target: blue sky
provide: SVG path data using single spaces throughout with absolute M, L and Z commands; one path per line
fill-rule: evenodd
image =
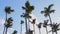
M 15 29 L 19 32 L 17 34 L 21 33 L 20 32 L 20 23 L 21 19 L 24 19 L 19 16 L 25 11 L 21 8 L 21 7 L 25 5 L 25 2 L 28 0 L 0 0 L 0 20 L 3 20 L 1 19 L 5 20 L 5 14 L 4 10 L 5 6 L 11 6 L 12 9 L 14 9 L 14 12 L 7 16 L 10 17 L 10 16 L 13 17 L 13 21 L 14 19 L 13 24 L 13 29 Z M 46 7 L 51 4 L 55 4 L 54 5 L 52 9 L 55 9 L 56 10 L 54 14 L 51 14 L 51 17 L 53 21 L 58 22 L 59 22 L 60 18 L 60 14 L 59 16 L 60 12 L 60 8 L 58 7 L 60 7 L 59 2 L 60 4 L 60 0 L 29 0 L 30 4 L 35 6 L 35 8 L 32 13 L 33 13 L 36 18 L 41 22 L 43 22 L 44 19 L 47 19 L 39 12 L 45 9 L 43 8 Z M 0 34 L 2 34 L 2 32 L 1 32 L 3 28 L 3 25 L 0 24 Z M 8 30 L 9 34 L 11 34 L 13 31 L 9 29 Z M 18 26 L 19 26 L 19 27 L 18 28 Z M 2 28 L 2 29 L 1 30 L 1 28 Z

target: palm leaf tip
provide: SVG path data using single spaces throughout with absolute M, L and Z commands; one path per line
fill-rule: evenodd
M 25 23 L 23 22 L 25 21 L 21 20 L 21 24 Z
M 11 34 L 16 34 L 17 32 L 15 29 L 14 32 Z
M 41 28 L 42 23 L 40 23 L 37 25 L 39 29 L 40 28 Z
M 14 32 L 15 33 L 17 33 L 16 29 Z
M 19 16 L 22 17 L 23 17 L 23 15 Z
M 43 12 L 45 11 L 41 11 L 41 14 L 45 13 Z
M 55 5 L 53 4 L 51 4 L 47 7 L 50 8 Z
M 32 23 L 35 24 L 36 19 L 33 19 Z
M 13 21 L 12 17 L 11 17 L 7 20 Z
M 50 6 L 54 6 L 54 4 L 50 4 Z
M 11 10 L 11 12 L 14 12 L 14 10 Z
M 55 10 L 51 10 L 50 14 L 51 13 L 53 12 L 54 14 Z
M 22 9 L 26 9 L 26 8 L 22 6 Z
M 29 8 L 30 4 L 28 0 L 25 4 L 26 7 Z
M 34 6 L 31 6 L 32 10 L 34 10 Z
M 44 9 L 47 9 L 47 7 L 44 7 Z

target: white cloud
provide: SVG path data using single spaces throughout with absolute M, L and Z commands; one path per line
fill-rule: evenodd
M 16 29 L 12 28 L 8 28 L 13 31 Z
M 0 34 L 3 34 L 3 29 L 1 32 L 0 30 Z M 6 33 L 9 34 L 9 32 Z
M 0 25 L 2 25 L 0 26 L 1 29 L 1 26 L 3 26 L 5 22 L 5 20 L 0 18 Z M 3 33 L 3 29 L 0 31 L 0 33 Z M 9 34 L 9 32 L 6 33 Z M 3 27 L 2 28 L 3 28 Z
M 9 32 L 6 33 L 9 34 Z
M 4 25 L 5 21 L 4 19 L 0 19 L 0 24 Z

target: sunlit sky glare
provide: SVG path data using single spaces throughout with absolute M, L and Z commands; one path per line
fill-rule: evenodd
M 28 0 L 0 0 L 0 22 L 1 20 L 0 25 L 0 34 L 2 34 L 4 25 L 2 25 L 5 19 L 5 14 L 4 9 L 6 6 L 10 6 L 13 10 L 14 8 L 14 10 L 15 11 L 8 15 L 8 18 L 11 17 L 13 18 L 13 24 L 12 29 L 8 29 L 8 33 L 10 34 L 14 31 L 12 30 L 17 30 L 19 32 L 16 34 L 20 34 L 20 27 L 21 29 L 20 25 L 20 21 L 23 19 L 24 21 L 24 18 L 21 18 L 20 16 L 24 11 L 21 7 L 25 5 L 25 2 Z M 34 17 L 39 21 L 37 22 L 42 22 L 47 18 L 43 17 L 45 16 L 40 13 L 42 10 L 44 10 L 44 7 L 48 7 L 50 4 L 54 4 L 55 5 L 51 8 L 54 9 L 55 9 L 55 13 L 53 14 L 52 12 L 51 17 L 53 22 L 58 22 L 59 24 L 60 20 L 60 0 L 29 0 L 30 4 L 34 6 L 35 7 L 33 11 L 32 12 L 33 16 L 34 15 L 33 19 Z M 42 31 L 43 32 L 43 29 L 41 29 Z M 43 33 L 41 34 L 43 34 L 46 32 Z M 24 24 L 23 27 L 24 28 Z M 24 31 L 24 29 L 22 30 Z M 37 34 L 37 33 L 36 32 L 36 34 Z

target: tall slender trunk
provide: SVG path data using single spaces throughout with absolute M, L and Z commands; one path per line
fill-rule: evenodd
M 55 33 L 57 34 L 57 30 Z
M 49 14 L 50 23 L 52 24 L 52 21 L 50 16 Z M 53 34 L 53 30 L 52 33 Z M 51 27 L 51 29 L 52 29 L 52 28 Z
M 35 27 L 33 23 L 34 34 L 35 34 Z
M 5 33 L 5 25 L 4 27 L 3 34 Z
M 39 34 L 41 34 L 40 27 L 39 29 Z
M 6 15 L 6 19 L 4 25 L 5 23 L 6 25 L 7 19 L 7 12 Z M 5 33 L 5 25 L 4 26 L 3 34 Z
M 48 31 L 46 26 L 46 30 L 47 34 L 48 34 Z
M 29 21 L 30 23 L 29 19 L 28 17 L 28 33 L 30 28 L 30 24 Z
M 6 15 L 6 20 L 5 24 L 7 24 L 7 12 Z M 5 25 L 6 29 L 5 34 L 7 34 L 7 27 Z
M 52 24 L 52 21 L 50 16 L 49 14 L 50 23 Z
M 22 23 L 21 26 L 21 32 L 20 33 L 22 34 Z
M 5 34 L 7 34 L 7 32 L 8 28 L 6 26 L 6 30 Z
M 25 16 L 25 21 L 26 33 L 27 34 L 27 18 Z

